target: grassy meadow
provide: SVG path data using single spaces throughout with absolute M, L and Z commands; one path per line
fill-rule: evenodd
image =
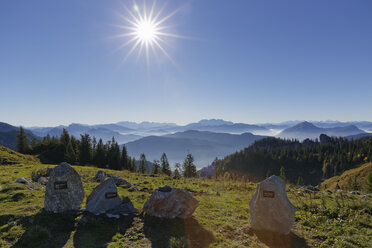
M 31 178 L 32 173 L 40 169 L 56 166 L 40 164 L 34 157 L 17 154 L 8 149 L 0 148 L 0 158 L 7 158 L 8 165 L 0 165 L 0 247 L 273 247 L 272 236 L 253 232 L 249 228 L 250 219 L 249 202 L 256 188 L 255 183 L 231 180 L 227 177 L 218 179 L 175 179 L 165 176 L 153 176 L 121 171 L 104 170 L 110 174 L 119 176 L 134 184 L 138 191 L 132 191 L 119 185 L 118 190 L 120 197 L 128 196 L 140 212 L 137 216 L 112 219 L 102 216 L 95 216 L 82 211 L 54 214 L 43 211 L 45 186 L 35 183 L 28 185 L 14 183 L 16 179 L 23 176 Z M 291 234 L 283 240 L 279 240 L 279 247 L 372 247 L 372 196 L 356 195 L 344 192 L 311 191 L 293 186 L 287 186 L 288 199 L 297 207 L 294 227 Z M 150 196 L 153 189 L 166 185 L 188 189 L 200 202 L 192 218 L 185 220 L 164 220 L 150 217 L 141 212 L 143 205 Z M 82 177 L 86 197 L 99 184 L 93 180 L 98 169 L 93 167 L 73 166 Z

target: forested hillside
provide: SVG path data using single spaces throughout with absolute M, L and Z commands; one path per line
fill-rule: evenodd
M 286 177 L 291 183 L 301 182 L 316 185 L 323 179 L 329 178 L 338 175 L 347 170 L 355 167 L 363 163 L 372 161 L 372 138 L 365 138 L 354 140 L 349 140 L 341 138 L 332 138 L 322 134 L 319 141 L 312 141 L 308 139 L 301 142 L 294 140 L 287 140 L 275 138 L 267 138 L 257 141 L 246 149 L 228 156 L 221 160 L 217 161 L 215 173 L 219 176 L 225 172 L 243 172 L 253 179 L 262 179 L 269 175 L 274 174 L 279 175 L 282 167 Z

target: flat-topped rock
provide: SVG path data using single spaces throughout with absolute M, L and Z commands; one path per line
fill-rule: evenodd
M 80 206 L 84 199 L 85 194 L 82 182 L 79 174 L 67 163 L 63 162 L 51 170 L 50 171 L 50 177 L 46 185 L 44 205 L 45 210 L 53 212 L 58 213 L 70 210 L 78 210 Z
M 191 193 L 184 189 L 177 188 L 173 188 L 169 186 L 166 186 L 157 188 L 148 201 L 144 204 L 144 210 L 148 215 L 157 217 L 162 218 L 168 218 L 172 219 L 177 218 L 186 218 L 190 217 L 198 206 L 198 200 L 193 197 Z
M 255 230 L 264 230 L 286 235 L 289 234 L 294 223 L 294 220 L 296 208 L 291 203 L 288 199 L 285 189 L 285 182 L 279 177 L 274 175 L 259 183 L 255 193 L 250 201 L 251 228 Z

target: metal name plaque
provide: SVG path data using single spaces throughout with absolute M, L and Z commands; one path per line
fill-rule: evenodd
M 106 199 L 115 198 L 118 196 L 117 192 L 107 192 L 105 195 L 105 197 Z
M 58 181 L 54 182 L 54 189 L 57 190 L 67 189 L 67 181 Z
M 263 191 L 263 197 L 268 198 L 274 198 L 275 196 L 275 192 L 273 191 Z

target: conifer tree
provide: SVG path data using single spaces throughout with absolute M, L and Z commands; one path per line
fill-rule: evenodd
M 75 164 L 77 159 L 76 156 L 76 154 L 72 145 L 71 140 L 69 140 L 69 144 L 68 142 L 67 146 L 64 156 L 64 160 L 69 163 L 71 164 Z
M 144 173 L 143 174 L 147 172 L 148 169 L 147 166 L 146 158 L 144 153 L 143 152 L 140 156 L 139 167 L 139 169 L 138 169 L 140 173 Z
M 17 151 L 24 154 L 29 153 L 30 149 L 25 132 L 22 126 L 21 128 L 20 126 L 19 130 L 19 134 L 17 135 L 16 144 Z
M 107 164 L 106 153 L 105 147 L 103 143 L 102 139 L 99 139 L 95 153 L 94 159 L 94 163 L 100 168 L 105 168 Z
M 120 148 L 118 144 L 113 137 L 111 143 L 110 143 L 111 145 L 108 152 L 108 165 L 110 169 L 119 170 L 121 169 L 121 159 Z
M 68 133 L 66 129 L 63 129 L 62 133 L 60 137 L 60 141 L 64 148 L 67 149 L 68 144 L 70 140 L 70 135 Z
M 91 162 L 92 147 L 91 140 L 89 134 L 83 134 L 85 135 L 81 135 L 80 150 L 80 163 L 81 165 L 85 165 Z
M 171 172 L 169 162 L 167 157 L 165 153 L 163 153 L 161 157 L 161 169 L 162 173 L 167 175 L 170 176 L 171 174 Z
M 183 164 L 183 171 L 184 177 L 195 177 L 197 176 L 196 167 L 193 162 L 194 162 L 194 160 L 193 156 L 189 153 L 186 157 Z
M 153 161 L 153 165 L 152 174 L 153 174 L 155 175 L 159 173 L 160 164 L 159 160 L 155 160 Z
M 129 170 L 130 170 L 130 160 L 128 156 L 127 150 L 125 145 L 123 145 L 121 156 L 121 163 L 122 169 Z

